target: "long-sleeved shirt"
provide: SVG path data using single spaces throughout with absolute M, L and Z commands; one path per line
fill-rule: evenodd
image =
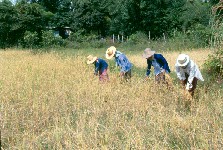
M 186 78 L 185 73 L 189 76 L 188 79 L 186 87 L 187 91 L 188 90 L 193 87 L 192 83 L 195 76 L 198 80 L 204 81 L 204 80 L 198 67 L 193 61 L 194 60 L 190 60 L 189 64 L 187 65 L 185 69 L 177 65 L 177 64 L 176 62 L 175 66 L 177 77 L 181 80 L 185 80 Z
M 128 72 L 132 67 L 132 65 L 125 55 L 120 52 L 121 51 L 116 51 L 115 55 L 115 59 L 116 65 L 120 67 L 121 69 L 120 73 L 121 72 Z
M 106 61 L 100 58 L 98 58 L 95 62 L 95 72 L 97 75 L 98 71 L 102 73 L 104 70 L 108 68 L 108 65 Z
M 162 54 L 154 54 L 154 60 L 151 60 L 147 59 L 147 63 L 148 65 L 147 69 L 146 76 L 150 76 L 149 75 L 151 71 L 149 70 L 151 70 L 151 66 L 155 67 L 154 68 L 154 74 L 157 75 L 163 71 L 161 70 L 164 70 L 168 73 L 170 73 L 170 70 L 168 64 L 166 60 L 163 56 Z

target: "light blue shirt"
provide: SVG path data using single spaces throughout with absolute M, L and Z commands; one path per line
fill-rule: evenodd
M 163 69 L 162 69 L 156 60 L 155 58 L 153 61 L 152 59 L 152 65 L 154 68 L 154 74 L 157 75 L 161 73 Z
M 120 67 L 121 69 L 120 73 L 121 72 L 127 72 L 131 69 L 132 65 L 125 55 L 120 52 L 121 51 L 116 51 L 115 55 L 115 59 L 116 65 Z
M 147 59 L 147 63 L 148 65 L 147 69 L 146 76 L 149 76 L 151 67 L 152 65 L 154 68 L 154 74 L 157 75 L 161 72 L 166 71 L 164 72 L 169 73 L 170 71 L 168 64 L 165 58 L 160 54 L 154 54 L 154 60 Z M 156 60 L 155 61 L 155 62 L 152 61 Z

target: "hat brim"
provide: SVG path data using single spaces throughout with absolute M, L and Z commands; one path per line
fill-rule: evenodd
M 155 51 L 151 51 L 151 53 L 149 54 L 143 54 L 142 57 L 144 58 L 148 58 L 154 55 L 155 53 Z
M 178 59 L 177 62 L 178 66 L 183 67 L 185 67 L 190 61 L 188 54 L 187 57 L 186 55 L 187 61 L 185 63 L 181 64 L 178 62 Z
M 94 57 L 90 62 L 88 59 L 87 64 L 91 64 L 95 62 L 97 58 L 98 57 Z
M 110 55 L 109 56 L 107 52 L 106 51 L 106 55 L 105 55 L 107 59 L 112 59 L 114 57 L 116 50 L 117 49 L 112 49 L 112 54 Z
M 108 55 L 106 52 L 106 55 L 105 55 L 107 59 L 112 59 L 113 58 L 115 53 L 111 54 L 113 55 Z

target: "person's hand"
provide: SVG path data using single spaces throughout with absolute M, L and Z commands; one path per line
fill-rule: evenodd
M 186 100 L 191 100 L 192 98 L 192 97 L 191 93 L 187 90 L 184 91 L 184 96 Z
M 120 74 L 120 77 L 124 76 L 124 72 L 120 72 L 119 76 Z
M 143 81 L 144 82 L 146 82 L 149 78 L 149 76 L 146 76 Z
M 193 85 L 188 83 L 186 86 L 186 90 L 191 91 L 193 86 Z

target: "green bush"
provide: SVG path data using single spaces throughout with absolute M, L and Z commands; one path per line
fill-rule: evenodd
M 129 38 L 128 43 L 133 44 L 143 44 L 148 43 L 148 38 L 146 34 L 142 32 L 136 32 L 136 33 L 131 35 Z
M 214 53 L 215 54 L 210 55 L 204 65 L 205 67 L 204 66 L 206 73 L 207 73 L 213 77 L 213 79 L 216 79 L 217 76 L 217 80 L 223 80 L 223 48 L 222 50 L 223 42 L 223 23 L 218 23 L 220 24 L 213 25 L 212 28 L 212 34 L 211 46 L 212 46 L 217 49 Z
M 218 24 L 213 25 L 212 30 L 212 36 L 211 40 L 212 39 L 210 44 L 212 45 L 210 46 L 217 47 L 222 47 L 223 45 L 223 41 L 222 43 L 223 39 L 223 22 Z
M 69 41 L 80 43 L 84 41 L 85 37 L 84 39 L 83 31 L 84 32 L 83 30 L 79 30 L 75 32 L 71 32 L 70 36 L 68 38 Z
M 205 70 L 204 68 L 204 70 L 210 75 L 216 77 L 216 76 L 221 77 L 222 80 L 223 78 L 223 51 L 222 49 L 218 49 L 213 55 L 209 55 L 208 59 L 207 60 L 204 65 Z
M 211 35 L 211 28 L 209 27 L 207 27 L 201 24 L 197 24 L 194 28 L 193 26 L 193 29 L 189 30 L 186 32 L 189 40 L 194 42 L 193 43 L 193 44 L 195 48 L 204 47 L 208 45 L 210 41 Z
M 24 48 L 36 48 L 37 41 L 39 40 L 37 32 L 34 32 L 26 31 L 24 35 L 23 41 L 21 43 Z
M 53 36 L 55 35 L 51 32 L 53 31 L 43 31 L 42 40 L 42 46 L 45 48 L 52 48 L 60 46 L 62 46 L 66 45 L 65 42 L 66 41 L 61 38 L 63 37 L 57 36 Z
M 98 36 L 94 34 L 90 34 L 84 35 L 82 30 L 76 32 L 72 32 L 68 39 L 71 42 L 76 44 L 72 46 L 74 47 L 69 47 L 72 48 L 81 48 L 79 47 L 86 48 L 90 48 L 88 47 L 95 48 L 101 48 L 105 46 L 106 44 L 106 40 L 102 39 L 99 39 L 99 36 Z

